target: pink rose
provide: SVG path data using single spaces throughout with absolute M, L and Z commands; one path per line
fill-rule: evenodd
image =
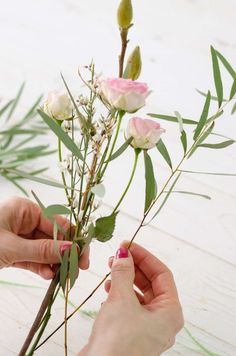
M 156 145 L 160 138 L 161 134 L 165 132 L 166 131 L 162 128 L 161 128 L 160 124 L 155 121 L 148 119 L 142 119 L 138 117 L 134 117 L 129 120 L 128 125 L 126 129 L 125 134 L 126 139 L 133 137 L 131 144 L 134 148 L 149 149 L 153 148 Z
M 101 80 L 100 87 L 102 96 L 106 99 L 109 104 L 116 109 L 121 110 L 132 113 L 136 111 L 145 105 L 145 100 L 150 93 L 150 92 L 146 83 L 137 82 L 130 79 L 116 78 L 111 79 Z

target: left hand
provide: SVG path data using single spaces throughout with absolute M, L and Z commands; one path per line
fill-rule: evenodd
M 53 265 L 60 262 L 53 238 L 53 224 L 43 216 L 41 211 L 38 205 L 25 198 L 12 198 L 0 204 L 0 268 L 7 267 L 16 267 L 26 269 L 38 274 L 45 279 L 52 279 L 56 273 L 53 270 Z M 88 250 L 80 257 L 79 266 L 82 269 L 87 269 L 89 265 L 89 261 L 88 256 L 89 252 Z M 61 228 L 67 231 L 69 227 L 69 221 L 61 216 L 55 216 L 56 221 Z M 71 242 L 66 241 L 62 241 L 63 237 L 59 232 L 58 241 L 61 254 L 65 249 L 70 247 Z

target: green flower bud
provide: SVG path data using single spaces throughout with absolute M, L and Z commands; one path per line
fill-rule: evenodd
M 142 66 L 142 63 L 140 51 L 140 47 L 138 45 L 131 54 L 128 59 L 126 67 L 124 73 L 123 77 L 127 79 L 137 80 L 140 75 Z
M 121 0 L 120 4 L 118 8 L 117 16 L 119 27 L 122 29 L 127 29 L 131 24 L 133 16 L 133 12 L 131 0 Z

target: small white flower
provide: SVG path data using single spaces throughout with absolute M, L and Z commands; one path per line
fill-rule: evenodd
M 99 143 L 101 141 L 102 137 L 102 136 L 98 131 L 92 138 L 94 142 Z
M 63 120 L 70 119 L 72 116 L 72 104 L 70 99 L 67 93 L 60 91 L 51 91 L 48 95 L 48 97 L 44 105 L 44 110 L 47 115 L 57 120 Z

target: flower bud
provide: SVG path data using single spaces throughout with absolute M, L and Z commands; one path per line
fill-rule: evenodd
M 59 91 L 53 91 L 48 94 L 48 96 L 47 100 L 44 104 L 44 112 L 49 116 L 57 120 L 60 120 L 71 119 L 72 115 L 72 104 L 70 99 L 67 93 Z
M 137 80 L 140 75 L 142 66 L 141 56 L 140 52 L 140 48 L 138 45 L 131 54 L 128 59 L 127 63 L 123 77 L 127 79 Z
M 128 29 L 131 24 L 131 23 L 133 16 L 133 12 L 131 0 L 121 0 L 120 4 L 118 8 L 117 16 L 119 27 L 122 29 Z

